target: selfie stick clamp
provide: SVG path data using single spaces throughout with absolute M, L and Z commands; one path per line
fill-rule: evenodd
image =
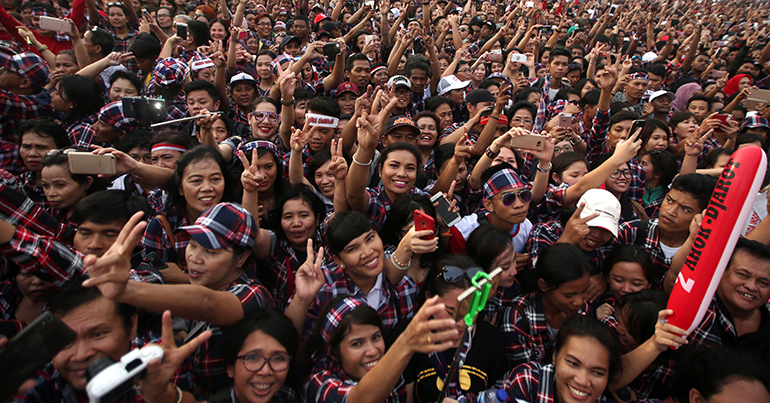
M 457 297 L 458 305 L 471 296 L 469 307 L 464 319 L 467 326 L 463 333 L 460 345 L 462 346 L 467 337 L 471 337 L 469 329 L 472 328 L 475 318 L 484 308 L 488 299 L 491 286 L 492 279 L 502 273 L 502 268 L 498 267 L 489 274 L 481 271 L 475 274 L 471 281 L 473 286 L 465 290 Z M 448 371 L 440 394 L 437 403 L 442 403 L 446 395 L 450 381 L 453 375 L 457 371 L 459 364 L 459 359 L 462 348 L 457 348 L 454 355 L 452 363 Z

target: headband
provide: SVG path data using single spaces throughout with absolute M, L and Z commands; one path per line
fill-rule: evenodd
M 153 152 L 163 150 L 177 151 L 181 153 L 187 152 L 187 148 L 183 146 L 167 143 L 160 143 L 153 146 L 152 145 L 151 152 Z
M 334 128 L 338 128 L 339 119 L 334 117 L 323 115 L 310 113 L 306 113 L 305 117 L 308 122 L 310 126 L 316 126 Z
M 269 141 L 260 140 L 256 141 L 252 141 L 244 143 L 238 148 L 245 153 L 252 150 L 262 148 L 266 149 L 273 153 L 277 157 L 275 158 L 280 158 L 281 154 L 280 150 L 276 144 Z
M 497 120 L 497 123 L 502 123 L 506 125 L 508 125 L 509 121 L 508 117 L 504 114 L 500 114 Z M 480 122 L 479 122 L 481 126 L 485 126 L 489 121 L 489 116 L 485 116 L 480 118 Z
M 377 66 L 371 70 L 370 74 L 373 75 L 378 71 L 384 69 L 386 69 L 386 66 Z
M 211 59 L 207 58 L 203 59 L 201 59 L 193 61 L 192 64 L 192 69 L 193 71 L 197 71 L 212 67 L 215 67 L 215 65 Z
M 52 14 L 45 9 L 41 7 L 34 7 L 31 12 L 31 16 L 36 17 L 41 17 L 45 16 L 46 17 L 57 18 L 57 16 L 53 14 Z
M 646 81 L 649 81 L 649 77 L 647 73 L 643 72 L 637 72 L 630 75 L 630 80 L 642 79 Z

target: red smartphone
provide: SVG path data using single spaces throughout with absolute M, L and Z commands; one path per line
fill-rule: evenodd
M 414 210 L 414 219 L 415 231 L 431 230 L 431 235 L 421 237 L 421 239 L 429 240 L 435 238 L 435 220 L 430 216 L 423 212 L 419 210 Z
M 239 33 L 238 40 L 244 40 L 248 38 L 248 32 L 244 31 L 240 32 Z
M 728 121 L 730 121 L 735 120 L 733 116 L 729 114 L 718 114 L 714 116 L 714 119 L 720 120 L 722 124 L 727 125 L 725 126 L 729 125 Z

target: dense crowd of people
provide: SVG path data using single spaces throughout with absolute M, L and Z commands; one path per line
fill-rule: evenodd
M 155 342 L 163 346 L 164 359 L 152 361 L 138 384 L 115 399 L 121 402 L 362 403 L 485 402 L 501 388 L 512 402 L 770 402 L 770 229 L 767 174 L 747 222 L 731 223 L 742 232 L 702 321 L 690 333 L 667 322 L 667 302 L 695 239 L 717 180 L 736 149 L 753 146 L 769 151 L 770 4 L 757 0 L 563 1 L 365 0 L 202 0 L 40 1 L 0 0 L 0 253 L 0 333 L 9 338 L 49 311 L 77 335 L 19 391 L 13 402 L 85 402 L 90 365 L 104 356 L 116 361 L 129 352 Z M 476 317 L 458 297 L 476 278 L 499 268 L 486 304 Z M 76 161 L 94 156 L 108 167 L 77 167 Z

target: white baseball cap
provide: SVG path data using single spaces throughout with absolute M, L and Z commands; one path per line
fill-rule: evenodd
M 647 63 L 649 63 L 656 59 L 658 56 L 656 53 L 652 52 L 646 52 L 646 53 L 642 55 L 642 62 Z
M 448 92 L 452 90 L 465 88 L 469 85 L 471 81 L 463 81 L 458 78 L 454 75 L 449 75 L 441 79 L 438 85 L 437 90 L 439 95 L 443 95 Z
M 621 208 L 619 200 L 613 194 L 606 190 L 602 189 L 588 189 L 578 201 L 578 205 L 586 203 L 581 213 L 581 219 L 599 212 L 599 216 L 587 222 L 588 227 L 597 227 L 605 229 L 609 231 L 616 237 L 618 236 L 619 219 L 621 214 Z
M 664 95 L 668 95 L 672 102 L 676 100 L 676 96 L 673 92 L 664 90 L 659 90 L 654 92 L 650 95 L 649 100 L 650 102 L 659 97 Z

